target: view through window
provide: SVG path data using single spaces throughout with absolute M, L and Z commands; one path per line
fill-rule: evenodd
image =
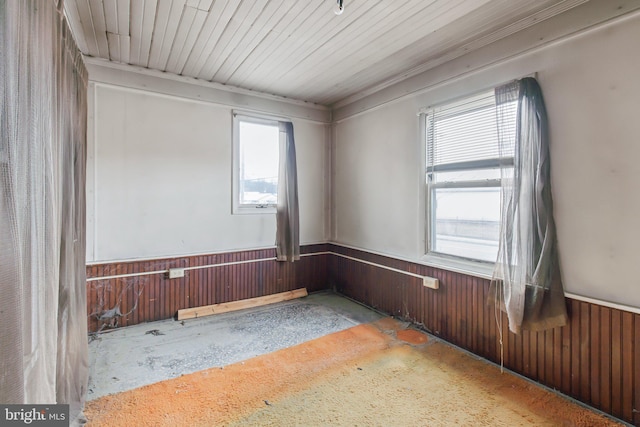
M 496 120 L 496 108 L 493 90 L 459 101 L 430 109 L 426 114 L 426 173 L 428 217 L 428 252 L 494 263 L 497 257 L 500 222 L 500 189 L 501 181 L 500 160 Z M 508 126 L 507 131 L 511 130 L 513 126 Z
M 236 199 L 238 208 L 273 208 L 277 202 L 280 134 L 278 122 L 253 117 L 235 116 L 236 148 Z

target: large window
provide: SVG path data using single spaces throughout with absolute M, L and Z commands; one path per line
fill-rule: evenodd
M 494 92 L 490 91 L 452 103 L 429 109 L 424 115 L 425 123 L 427 204 L 428 210 L 427 231 L 428 253 L 487 262 L 496 262 L 501 211 L 500 200 L 501 170 L 496 121 L 496 112 Z M 512 131 L 515 126 L 506 126 L 507 131 Z
M 234 176 L 233 207 L 234 213 L 262 213 L 275 212 L 277 197 L 279 162 L 280 139 L 279 121 L 255 116 L 234 114 Z

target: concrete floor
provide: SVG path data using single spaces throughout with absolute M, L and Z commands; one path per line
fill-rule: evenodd
M 323 292 L 312 294 L 304 298 L 261 307 L 184 321 L 167 320 L 136 325 L 115 330 L 102 334 L 89 344 L 90 370 L 88 400 L 138 387 L 212 367 L 220 367 L 295 345 L 361 324 L 375 321 L 383 317 L 374 311 L 333 293 Z

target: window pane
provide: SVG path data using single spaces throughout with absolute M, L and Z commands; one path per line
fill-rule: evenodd
M 440 253 L 486 261 L 495 262 L 497 256 L 500 221 L 500 189 L 496 187 L 484 187 L 480 188 L 436 188 L 432 190 L 432 211 L 434 215 L 432 219 L 432 251 Z
M 240 176 L 240 204 L 275 204 L 277 200 L 278 167 L 279 155 L 279 130 L 278 126 L 241 121 L 239 125 Z

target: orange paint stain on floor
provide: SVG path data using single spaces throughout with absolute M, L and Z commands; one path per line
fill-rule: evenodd
M 309 381 L 318 373 L 336 368 L 348 362 L 362 358 L 388 347 L 393 337 L 381 333 L 376 326 L 364 324 L 292 347 L 254 358 L 222 368 L 213 368 L 120 393 L 106 396 L 87 403 L 85 413 L 91 426 L 199 426 L 222 425 L 236 418 L 266 405 L 265 401 L 278 399 L 284 394 L 294 392 L 308 385 Z
M 501 374 L 496 366 L 477 359 L 412 329 L 389 317 L 371 324 L 361 325 L 292 347 L 221 368 L 213 368 L 88 402 L 85 411 L 90 427 L 109 426 L 275 426 L 298 425 L 312 426 L 373 425 L 434 426 L 464 425 L 499 426 L 613 426 L 619 424 L 509 373 Z
M 420 345 L 424 344 L 428 342 L 428 336 L 422 332 L 412 329 L 405 329 L 397 332 L 397 338 L 408 343 L 415 345 Z

